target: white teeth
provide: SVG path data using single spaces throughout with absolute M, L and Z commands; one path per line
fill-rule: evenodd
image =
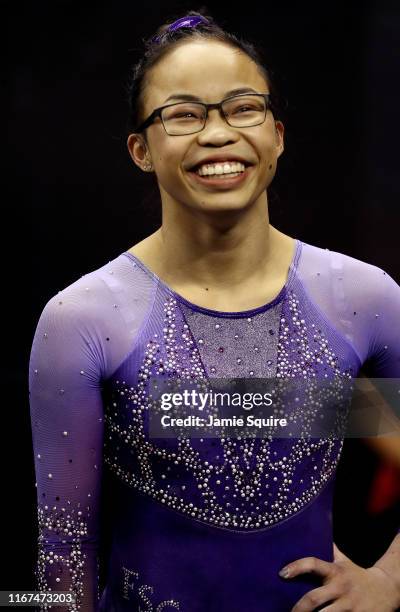
M 236 173 L 245 171 L 245 165 L 239 162 L 222 162 L 224 163 L 206 164 L 202 165 L 196 172 L 201 176 L 212 175 L 216 174 L 216 175 Z

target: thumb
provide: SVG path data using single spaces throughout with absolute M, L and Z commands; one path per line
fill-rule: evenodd
M 340 561 L 344 561 L 348 559 L 348 557 L 346 557 L 346 555 L 339 550 L 335 543 L 333 543 L 334 556 L 334 560 L 335 562 Z

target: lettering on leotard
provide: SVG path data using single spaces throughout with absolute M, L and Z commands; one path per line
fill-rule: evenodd
M 146 593 L 147 591 L 151 595 L 153 595 L 154 590 L 151 586 L 147 585 L 140 585 L 138 592 L 140 600 L 140 606 L 139 608 L 140 612 L 153 612 L 154 608 L 152 603 Z M 145 607 L 141 607 L 144 605 Z
M 165 610 L 165 609 L 169 607 L 173 608 L 180 611 L 180 607 L 179 602 L 172 600 L 167 600 L 165 601 L 160 603 L 157 607 L 156 612 L 161 612 Z
M 180 611 L 180 605 L 178 601 L 171 599 L 161 601 L 158 604 L 152 601 L 154 593 L 154 589 L 152 586 L 145 584 L 139 584 L 139 572 L 122 566 L 122 581 L 123 585 L 122 594 L 124 599 L 129 600 L 135 600 L 139 605 L 138 612 L 170 612 L 172 609 Z
M 129 590 L 134 590 L 134 584 L 129 582 L 130 578 L 132 577 L 136 579 L 139 577 L 138 573 L 134 571 L 124 567 L 122 567 L 123 575 L 123 598 L 129 600 Z

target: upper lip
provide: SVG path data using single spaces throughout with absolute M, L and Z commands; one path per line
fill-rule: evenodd
M 218 155 L 216 154 L 205 158 L 195 163 L 194 165 L 190 166 L 189 170 L 194 170 L 198 167 L 205 164 L 210 163 L 236 162 L 240 162 L 246 166 L 253 165 L 249 161 L 240 156 L 233 154 L 230 155 L 225 153 Z

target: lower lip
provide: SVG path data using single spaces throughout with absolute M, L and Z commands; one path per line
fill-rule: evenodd
M 195 172 L 189 172 L 190 175 L 193 176 L 196 181 L 202 185 L 224 189 L 228 189 L 236 186 L 242 183 L 248 176 L 252 166 L 248 166 L 241 174 L 235 177 L 219 178 L 218 179 L 206 178 L 201 176 Z

